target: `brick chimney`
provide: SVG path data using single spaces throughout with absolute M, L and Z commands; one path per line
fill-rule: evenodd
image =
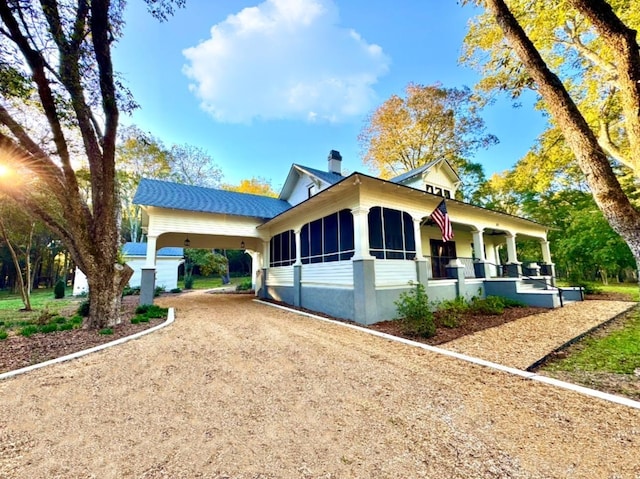
M 336 174 L 342 176 L 341 169 L 341 164 L 342 158 L 340 154 L 337 150 L 331 150 L 328 157 L 328 172 Z

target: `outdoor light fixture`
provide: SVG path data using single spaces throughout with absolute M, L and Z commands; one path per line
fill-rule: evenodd
M 245 245 L 244 241 L 241 241 L 241 242 L 240 246 L 241 250 L 245 250 Z
M 184 246 L 187 248 L 189 248 L 191 243 L 188 237 L 187 237 L 184 242 Z

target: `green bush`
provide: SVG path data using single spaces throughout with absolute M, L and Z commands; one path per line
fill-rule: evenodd
M 36 325 L 32 325 L 30 324 L 20 329 L 19 333 L 20 335 L 25 337 L 29 337 L 39 331 L 39 329 Z
M 0 340 L 4 340 L 7 339 L 8 335 L 8 332 L 6 330 L 2 329 L 0 331 Z
M 138 324 L 142 321 L 140 321 L 140 316 L 136 316 L 132 318 L 131 318 L 130 322 L 132 323 L 130 324 Z
M 142 304 L 138 306 L 137 306 L 135 310 L 135 314 L 144 314 L 154 305 L 148 304 Z
M 438 319 L 438 323 L 443 326 L 449 328 L 454 328 L 459 326 L 462 320 L 462 315 L 469 310 L 469 303 L 462 297 L 454 298 L 456 299 L 443 301 L 438 304 L 436 314 Z
M 58 330 L 58 325 L 55 323 L 50 323 L 39 327 L 39 332 L 44 333 L 50 333 L 54 332 Z
M 82 325 L 83 321 L 83 317 L 82 316 L 78 314 L 79 315 L 75 315 L 71 318 L 70 318 L 69 322 L 74 325 Z
M 400 320 L 405 334 L 428 338 L 434 335 L 436 330 L 433 313 L 431 312 L 427 294 L 423 285 L 418 283 L 414 290 L 401 293 L 398 300 L 394 302 L 396 306 L 399 319 Z
M 182 289 L 178 287 L 172 289 L 171 288 L 170 293 L 181 293 L 182 291 Z
M 53 321 L 58 324 L 63 324 L 67 322 L 67 318 L 66 318 L 62 316 L 56 316 Z
M 252 283 L 251 279 L 247 278 L 246 278 L 239 283 L 236 288 L 237 291 L 250 291 L 252 288 Z
M 132 287 L 126 286 L 123 291 L 122 295 L 124 296 L 135 295 L 139 295 L 140 293 L 140 287 Z
M 98 333 L 102 335 L 110 335 L 114 334 L 114 333 L 113 329 L 109 328 L 104 328 L 98 331 Z
M 156 286 L 154 290 L 154 297 L 158 297 L 159 296 L 163 293 L 165 292 L 165 288 L 162 286 Z
M 55 283 L 54 288 L 54 295 L 55 299 L 60 299 L 64 298 L 65 294 L 65 289 L 66 285 L 62 279 L 60 279 Z
M 139 315 L 139 322 L 142 323 L 148 323 L 150 320 L 150 318 L 146 315 Z
M 187 290 L 193 289 L 194 280 L 193 276 L 189 276 L 184 278 L 184 289 Z
M 68 322 L 66 323 L 60 324 L 58 327 L 59 330 L 62 331 L 70 330 L 74 328 L 74 324 L 70 322 Z
M 505 304 L 502 297 L 495 296 L 488 296 L 484 299 L 478 298 L 474 298 L 470 306 L 471 311 L 480 314 L 495 315 L 499 315 L 503 313 L 505 308 Z
M 90 309 L 90 305 L 89 300 L 84 300 L 86 301 L 81 302 L 77 310 L 77 314 L 81 316 L 82 317 L 88 317 L 89 315 Z

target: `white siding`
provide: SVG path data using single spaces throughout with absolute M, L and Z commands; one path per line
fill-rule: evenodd
M 284 267 L 273 267 L 268 269 L 267 276 L 267 286 L 293 286 L 293 266 L 286 266 Z
M 336 286 L 353 286 L 353 263 L 350 261 L 333 262 L 310 264 L 302 264 L 301 279 L 302 284 L 318 284 Z
M 375 267 L 375 279 L 376 287 L 406 287 L 410 281 L 417 282 L 416 264 L 414 261 L 400 260 L 378 260 L 374 261 Z

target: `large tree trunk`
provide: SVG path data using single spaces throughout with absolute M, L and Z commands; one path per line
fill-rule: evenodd
M 485 0 L 486 6 L 496 19 L 505 36 L 537 85 L 539 94 L 544 98 L 546 106 L 561 130 L 567 143 L 573 152 L 590 188 L 596 203 L 613 229 L 625 240 L 631 250 L 640 274 L 640 213 L 635 209 L 622 189 L 613 170 L 606 154 L 598 143 L 596 135 L 591 129 L 559 78 L 549 69 L 539 53 L 503 0 Z M 595 0 L 587 2 L 590 11 L 585 11 L 585 2 L 574 0 L 575 7 L 593 20 L 596 15 L 595 11 L 601 9 L 602 14 L 595 25 L 603 40 L 624 59 L 619 66 L 627 78 L 637 79 L 635 75 L 640 69 L 640 58 L 637 54 L 637 43 L 631 50 L 635 53 L 635 69 L 627 64 L 632 61 L 629 55 L 624 55 L 623 48 L 611 42 L 611 38 L 618 38 L 615 33 L 620 29 L 620 25 L 614 24 L 615 20 L 621 24 L 606 2 Z M 635 112 L 635 116 L 625 118 L 626 130 L 632 134 L 638 129 L 637 125 L 640 120 L 637 114 L 638 108 L 627 110 Z M 630 90 L 631 91 L 623 100 L 628 102 L 634 100 L 639 84 Z
M 113 264 L 111 268 L 97 269 L 91 276 L 87 276 L 89 288 L 89 296 L 90 312 L 84 326 L 90 329 L 99 329 L 113 326 L 122 322 L 121 311 L 121 304 L 122 292 L 125 286 L 133 274 L 133 270 L 127 265 Z

